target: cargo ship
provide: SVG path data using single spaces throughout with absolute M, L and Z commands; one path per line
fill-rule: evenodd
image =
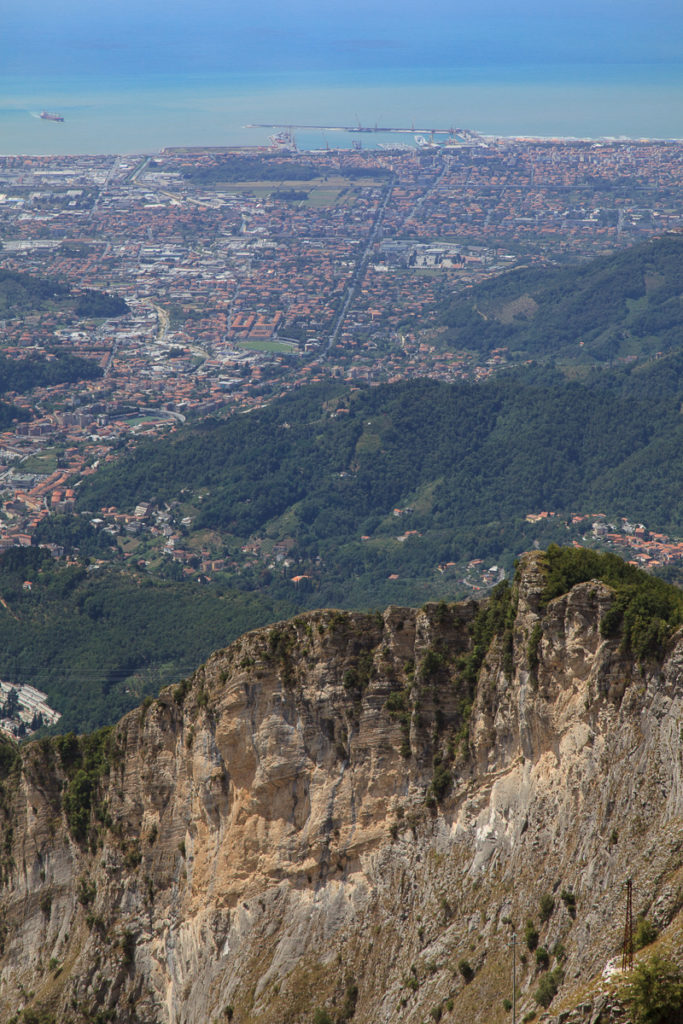
M 40 118 L 46 120 L 58 122 L 64 122 L 65 118 L 61 115 L 57 113 L 49 112 L 44 110 L 40 114 Z

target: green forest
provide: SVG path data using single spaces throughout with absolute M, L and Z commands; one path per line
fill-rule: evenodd
M 114 721 L 149 694 L 193 671 L 213 650 L 222 647 L 253 626 L 293 614 L 293 604 L 272 604 L 267 596 L 211 589 L 187 581 L 181 585 L 138 578 L 115 567 L 90 570 L 86 565 L 68 566 L 54 561 L 44 548 L 14 548 L 0 557 L 0 593 L 6 605 L 0 616 L 0 677 L 16 684 L 31 684 L 48 693 L 51 705 L 63 714 L 58 731 L 89 730 Z M 30 592 L 22 587 L 28 579 L 32 585 Z
M 210 184 L 245 181 L 310 181 L 318 176 L 317 170 L 298 161 L 275 159 L 266 155 L 257 157 L 235 155 L 215 162 L 208 166 L 189 167 L 184 170 L 183 174 L 186 179 L 197 184 Z
M 251 414 L 187 424 L 168 437 L 131 441 L 119 461 L 104 465 L 78 487 L 78 515 L 49 518 L 38 527 L 34 544 L 54 543 L 80 558 L 77 566 L 56 562 L 41 548 L 14 549 L 0 558 L 0 676 L 44 689 L 63 716 L 60 729 L 86 729 L 109 723 L 150 693 L 190 672 L 211 652 L 247 630 L 317 606 L 368 609 L 462 596 L 463 581 L 437 568 L 479 558 L 511 570 L 517 554 L 535 545 L 563 544 L 572 512 L 621 516 L 675 536 L 683 534 L 680 482 L 683 477 L 683 347 L 679 336 L 683 241 L 671 236 L 584 266 L 514 271 L 470 290 L 443 310 L 448 331 L 483 352 L 502 344 L 537 360 L 479 381 L 448 384 L 422 379 L 372 387 L 329 382 L 298 389 Z M 638 657 L 657 652 L 681 617 L 681 604 L 657 581 L 646 586 L 618 561 L 593 563 L 594 552 L 572 557 L 549 548 L 547 601 L 573 582 L 598 575 L 617 589 L 618 599 L 602 630 L 616 636 Z M 183 544 L 196 551 L 205 544 L 223 566 L 204 578 L 178 560 L 145 549 L 151 531 L 113 537 L 88 522 L 106 505 L 130 512 L 143 501 L 172 519 Z M 98 372 L 97 365 L 66 356 L 38 364 L 0 359 L 0 389 L 24 389 L 46 381 L 40 374 Z M 580 345 L 596 365 L 571 374 L 560 362 Z M 559 514 L 543 523 L 526 523 L 526 514 L 546 510 Z M 273 558 L 276 544 L 286 551 L 291 569 Z M 32 385 L 11 374 L 34 373 Z M 599 349 L 609 334 L 619 345 Z M 58 301 L 49 291 L 36 302 Z M 18 412 L 0 405 L 0 417 Z
M 85 564 L 67 566 L 54 561 L 44 548 L 14 548 L 0 557 L 0 591 L 4 604 L 0 620 L 0 677 L 43 689 L 63 716 L 56 728 L 58 732 L 90 730 L 113 722 L 144 699 L 193 672 L 213 650 L 225 646 L 247 630 L 291 616 L 307 608 L 330 605 L 328 590 L 308 594 L 275 587 L 203 586 L 194 581 L 161 582 L 111 565 L 94 569 Z M 683 592 L 629 565 L 614 555 L 550 545 L 545 555 L 546 586 L 543 598 L 545 604 L 584 580 L 601 579 L 615 589 L 617 599 L 600 624 L 603 635 L 621 638 L 623 648 L 637 660 L 661 656 L 673 630 L 683 622 Z M 491 615 L 499 615 L 495 597 L 510 593 L 506 582 L 495 589 Z M 387 594 L 373 605 L 380 608 L 391 601 Z M 27 579 L 31 582 L 31 591 L 22 586 Z
M 70 297 L 70 291 L 68 285 L 53 278 L 41 277 L 0 268 L 0 317 L 16 316 L 62 304 Z
M 74 290 L 66 282 L 51 278 L 4 269 L 0 269 L 0 317 L 14 317 L 52 309 L 71 311 L 77 317 L 107 318 L 120 316 L 128 312 L 129 308 L 121 297 L 90 289 Z
M 615 591 L 616 599 L 599 624 L 602 636 L 621 636 L 623 649 L 640 661 L 648 657 L 662 657 L 667 641 L 683 621 L 683 591 L 635 567 L 611 553 L 601 553 L 587 549 L 562 548 L 551 544 L 544 556 L 546 581 L 542 602 L 545 607 L 554 597 L 564 594 L 579 583 L 597 579 L 606 583 Z
M 186 427 L 168 439 L 140 444 L 129 454 L 85 482 L 79 496 L 80 509 L 94 510 L 112 504 L 129 511 L 140 501 L 170 502 L 182 492 L 197 504 L 193 529 L 217 531 L 241 543 L 252 536 L 293 539 L 299 556 L 324 559 L 328 580 L 336 579 L 343 594 L 346 581 L 365 577 L 370 585 L 390 572 L 416 575 L 439 563 L 479 557 L 510 562 L 535 536 L 523 519 L 528 512 L 590 510 L 622 515 L 675 534 L 683 532 L 680 484 L 683 474 L 683 352 L 639 368 L 597 372 L 584 381 L 571 381 L 551 369 L 539 367 L 504 373 L 481 383 L 442 384 L 423 380 L 345 391 L 341 385 L 322 385 L 294 393 L 255 413 Z M 400 544 L 395 539 L 407 530 L 414 531 Z M 392 510 L 408 510 L 397 519 Z
M 481 353 L 505 347 L 517 356 L 550 357 L 560 360 L 606 363 L 625 358 L 671 351 L 680 348 L 683 317 L 683 235 L 673 234 L 585 263 L 563 267 L 526 267 L 504 273 L 445 300 L 438 312 L 443 326 L 448 329 L 441 342 Z
M 97 379 L 102 376 L 103 371 L 95 361 L 66 353 L 50 353 L 49 358 L 31 356 L 19 359 L 9 358 L 0 354 L 0 393 L 11 391 L 19 393 L 26 393 L 36 387 L 43 387 L 64 383 Z
M 299 160 L 283 159 L 282 154 L 262 154 L 258 156 L 231 155 L 206 165 L 188 167 L 183 170 L 183 177 L 196 184 L 219 184 L 235 182 L 249 182 L 310 181 L 319 177 L 320 171 L 312 165 L 307 165 Z M 345 166 L 343 170 L 344 177 L 356 179 L 380 179 L 391 177 L 391 172 L 381 168 L 371 167 Z
M 86 289 L 78 294 L 75 309 L 76 315 L 80 317 L 109 319 L 123 315 L 130 311 L 128 305 L 120 296 L 91 289 Z
M 4 402 L 0 402 L 0 429 L 4 430 L 11 426 L 13 421 L 25 421 L 31 419 L 28 409 L 18 407 Z

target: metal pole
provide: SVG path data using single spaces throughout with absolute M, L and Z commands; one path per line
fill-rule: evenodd
M 512 938 L 513 962 L 513 994 L 512 1017 L 512 1024 L 516 1024 L 516 933 L 513 931 Z
M 626 910 L 626 915 L 622 956 L 622 971 L 633 970 L 633 928 L 632 905 L 632 879 L 626 879 L 626 891 L 627 895 Z

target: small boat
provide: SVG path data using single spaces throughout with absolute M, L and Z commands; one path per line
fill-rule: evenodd
M 64 122 L 65 118 L 61 115 L 57 113 L 49 112 L 44 110 L 40 114 L 40 118 L 46 120 L 57 122 Z

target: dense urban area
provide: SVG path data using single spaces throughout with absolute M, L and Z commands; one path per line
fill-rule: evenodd
M 683 146 L 679 142 L 473 139 L 461 145 L 297 153 L 277 139 L 270 149 L 168 150 L 156 155 L 0 157 L 0 274 L 56 280 L 62 290 L 25 310 L 5 291 L 0 320 L 4 373 L 39 358 L 77 357 L 91 361 L 91 374 L 21 390 L 12 373 L 3 383 L 3 397 L 18 413 L 0 435 L 0 551 L 36 543 L 36 530 L 55 558 L 64 557 L 64 546 L 45 540 L 44 522 L 56 513 L 73 514 L 82 482 L 141 437 L 154 436 L 207 416 L 252 411 L 303 385 L 332 379 L 359 385 L 428 377 L 439 381 L 482 380 L 512 367 L 516 356 L 505 346 L 480 353 L 455 344 L 442 314 L 452 296 L 513 268 L 564 264 L 617 250 L 683 226 Z M 288 546 L 253 540 L 227 561 L 204 537 L 193 537 L 188 509 L 143 503 L 131 511 L 111 505 L 88 510 L 88 521 L 108 534 L 124 559 L 142 569 L 172 559 L 182 575 L 198 578 L 246 567 L 281 568 L 296 586 L 307 577 L 288 556 Z M 624 519 L 612 521 L 602 509 L 578 509 L 563 525 L 569 541 L 613 547 L 641 566 L 658 567 L 683 558 L 683 543 Z M 476 558 L 464 566 L 434 565 L 436 575 L 457 571 L 463 586 L 474 590 L 494 584 L 504 573 Z M 553 520 L 557 510 L 534 508 L 526 516 L 529 523 Z M 22 719 L 49 718 L 49 709 L 31 707 L 28 697 Z M 406 510 L 396 509 L 398 541 L 411 536 L 400 522 Z M 70 292 L 92 300 L 75 306 L 63 298 Z M 509 310 L 511 321 L 529 312 L 521 307 Z

